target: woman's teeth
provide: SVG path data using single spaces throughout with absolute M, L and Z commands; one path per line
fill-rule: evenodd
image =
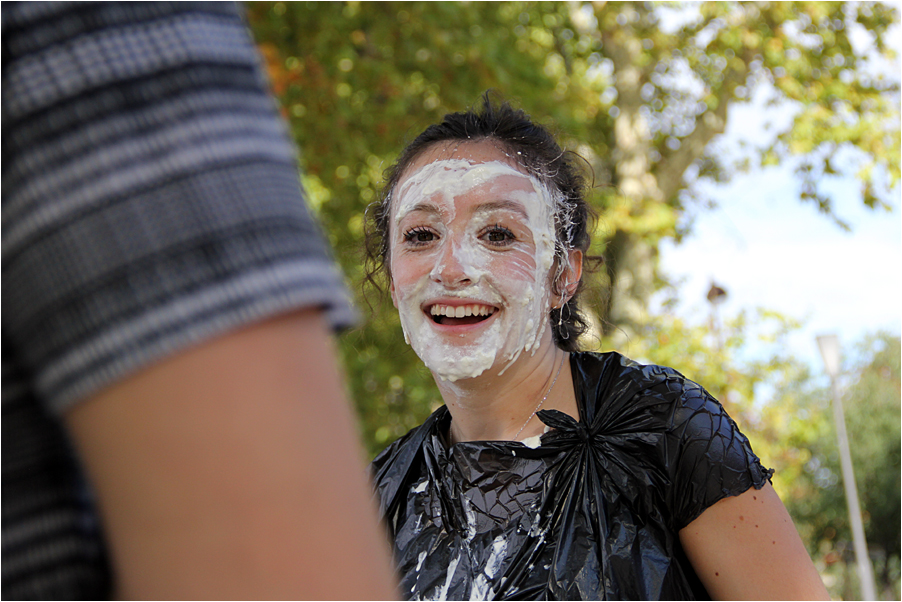
M 495 311 L 494 307 L 478 304 L 458 306 L 438 305 L 431 306 L 430 311 L 431 315 L 438 317 L 459 318 L 474 316 L 487 316 L 492 315 Z

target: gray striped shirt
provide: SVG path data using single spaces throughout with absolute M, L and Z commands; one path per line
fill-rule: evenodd
M 110 595 L 103 540 L 90 496 L 58 416 L 70 406 L 157 359 L 250 322 L 300 307 L 322 307 L 335 328 L 354 319 L 341 278 L 301 197 L 295 151 L 265 87 L 256 52 L 233 3 L 4 3 L 2 7 L 2 487 L 2 598 L 102 598 Z

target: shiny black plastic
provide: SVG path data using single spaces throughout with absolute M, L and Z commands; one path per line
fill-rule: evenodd
M 383 516 L 392 537 L 402 594 L 409 599 L 697 599 L 709 597 L 681 549 L 677 532 L 719 499 L 763 486 L 773 471 L 764 470 L 745 439 L 719 403 L 698 386 L 669 368 L 639 365 L 615 353 L 570 355 L 580 421 L 558 411 L 540 411 L 538 417 L 550 428 L 536 449 L 514 442 L 464 442 L 449 447 L 445 441 L 451 414 L 442 406 L 425 423 L 394 443 L 374 460 L 372 470 Z

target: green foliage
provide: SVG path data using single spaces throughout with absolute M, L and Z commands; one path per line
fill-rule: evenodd
M 813 556 L 820 559 L 828 576 L 836 581 L 836 593 L 846 598 L 857 595 L 856 590 L 848 583 L 846 567 L 836 563 L 850 562 L 851 536 L 831 406 L 832 394 L 828 387 L 814 387 L 808 375 L 803 371 L 789 376 L 778 386 L 774 401 L 764 411 L 763 418 L 771 430 L 769 437 L 780 442 L 780 455 L 775 459 L 780 492 Z M 902 504 L 900 500 L 900 455 L 900 338 L 879 334 L 865 339 L 857 347 L 857 360 L 846 366 L 843 388 L 843 402 L 856 483 L 864 517 L 866 537 L 882 589 L 892 593 L 888 599 L 899 599 L 900 519 Z
M 762 386 L 776 382 L 777 376 L 797 369 L 795 361 L 774 351 L 766 354 L 764 360 L 747 358 L 749 348 L 755 345 L 767 350 L 779 350 L 788 335 L 799 326 L 797 322 L 774 312 L 759 309 L 751 315 L 744 311 L 721 322 L 714 311 L 705 323 L 694 324 L 682 318 L 664 313 L 652 317 L 634 338 L 621 347 L 620 351 L 637 361 L 673 367 L 689 379 L 702 384 L 716 398 L 720 400 L 731 415 L 744 429 L 746 424 L 757 429 L 759 409 L 754 403 Z M 598 348 L 609 348 L 608 343 L 602 339 Z
M 701 198 L 695 183 L 705 179 L 723 180 L 742 166 L 799 160 L 799 198 L 812 200 L 832 216 L 832 201 L 821 187 L 828 174 L 854 168 L 862 182 L 862 201 L 869 206 L 887 206 L 899 177 L 898 81 L 865 74 L 866 58 L 855 48 L 850 31 L 859 26 L 874 40 L 874 53 L 888 53 L 883 38 L 899 14 L 890 4 L 813 2 L 759 3 L 404 2 L 263 2 L 247 4 L 248 20 L 265 59 L 272 85 L 302 151 L 303 180 L 347 278 L 355 285 L 364 282 L 363 242 L 366 205 L 378 198 L 382 174 L 409 140 L 445 113 L 473 105 L 484 90 L 494 88 L 543 122 L 553 123 L 566 146 L 579 151 L 591 165 L 598 186 L 591 200 L 601 215 L 593 250 L 605 254 L 610 268 L 599 276 L 599 285 L 611 291 L 609 302 L 596 304 L 600 324 L 638 340 L 657 326 L 644 311 L 649 296 L 667 279 L 656 272 L 657 243 L 684 234 L 687 214 L 711 200 Z M 340 340 L 352 393 L 362 418 L 364 439 L 372 454 L 427 416 L 440 400 L 431 378 L 403 342 L 395 310 L 377 298 L 371 313 L 360 292 L 357 300 L 367 323 Z M 758 90 L 765 91 L 775 103 L 796 108 L 796 117 L 786 130 L 772 130 L 770 141 L 749 156 L 735 158 L 717 145 L 733 104 L 746 102 Z M 754 383 L 733 388 L 731 378 L 699 363 L 698 380 L 752 398 Z

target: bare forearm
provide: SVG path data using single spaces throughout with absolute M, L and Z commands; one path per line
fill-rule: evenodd
M 305 312 L 271 320 L 205 344 L 139 373 L 75 408 L 67 417 L 96 488 L 112 554 L 120 595 L 130 598 L 261 598 L 378 599 L 395 597 L 385 539 L 377 525 L 350 410 L 337 372 L 329 336 L 317 312 Z

